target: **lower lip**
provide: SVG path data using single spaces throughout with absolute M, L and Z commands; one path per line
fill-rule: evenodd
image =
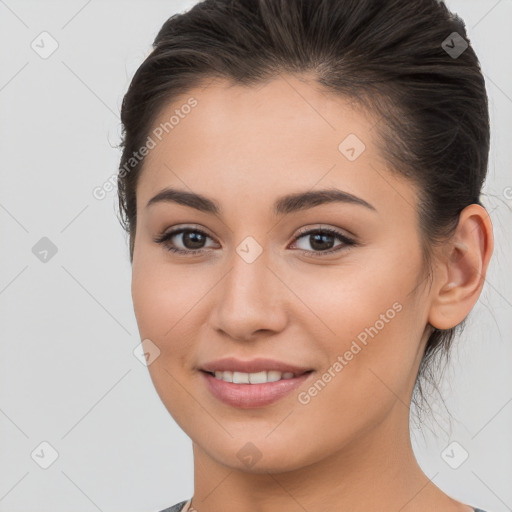
M 218 399 L 224 403 L 231 406 L 244 409 L 260 408 L 272 404 L 285 396 L 301 385 L 314 372 L 308 372 L 297 377 L 289 379 L 284 379 L 274 382 L 259 384 L 238 384 L 226 382 L 215 377 L 207 372 L 200 371 L 206 380 L 210 392 Z

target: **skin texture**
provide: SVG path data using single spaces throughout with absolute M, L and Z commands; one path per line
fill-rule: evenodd
M 410 442 L 408 405 L 431 325 L 444 329 L 456 325 L 468 314 L 480 294 L 493 245 L 491 223 L 485 210 L 476 204 L 463 210 L 454 240 L 435 251 L 433 285 L 426 279 L 417 212 L 418 193 L 413 183 L 390 172 L 375 146 L 373 129 L 377 120 L 305 78 L 284 75 L 256 87 L 235 86 L 219 80 L 194 89 L 162 110 L 154 125 L 164 122 L 192 96 L 199 102 L 148 154 L 137 188 L 137 226 L 133 264 L 132 296 L 141 339 L 151 339 L 161 353 L 148 367 L 155 388 L 173 418 L 193 441 L 195 490 L 192 505 L 199 512 L 234 510 L 238 512 L 372 510 L 401 512 L 468 511 L 472 509 L 445 494 L 425 476 L 415 459 Z M 229 356 L 246 360 L 263 356 L 315 369 L 307 383 L 272 405 L 256 409 L 239 409 L 219 402 L 208 390 L 198 369 L 203 363 Z M 331 187 L 346 191 L 372 204 L 375 211 L 356 204 L 331 203 L 288 215 L 274 216 L 271 205 L 281 195 Z M 298 393 L 306 390 L 349 349 L 358 335 L 378 321 L 396 303 L 401 308 L 307 405 L 299 402 Z M 153 239 L 178 224 L 207 231 L 203 254 L 191 256 L 174 254 Z M 217 201 L 223 211 L 219 216 L 170 202 L 145 206 L 165 186 L 198 193 Z M 357 245 L 345 246 L 335 237 L 327 248 L 343 247 L 340 251 L 322 257 L 308 234 L 296 240 L 299 228 L 331 227 L 354 239 Z M 367 146 L 357 159 L 351 162 L 338 149 L 339 144 L 352 132 Z M 235 250 L 248 235 L 261 245 L 262 255 L 248 264 Z M 255 446 L 261 458 L 249 468 L 237 455 L 248 442 Z M 172 238 L 178 249 L 195 248 L 182 234 Z

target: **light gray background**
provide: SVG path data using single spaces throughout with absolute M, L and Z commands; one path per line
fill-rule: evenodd
M 91 190 L 115 174 L 119 159 L 120 105 L 132 75 L 147 54 L 156 33 L 168 17 L 193 5 L 194 1 L 40 1 L 0 0 L 0 231 L 1 235 L 0 294 L 1 355 L 0 362 L 0 511 L 23 512 L 156 511 L 193 495 L 191 443 L 162 406 L 145 368 L 132 353 L 139 340 L 130 294 L 130 270 L 127 242 L 116 217 L 115 190 L 102 201 L 94 199 Z M 485 288 L 462 338 L 456 344 L 444 388 L 445 403 L 455 418 L 452 431 L 413 431 L 413 446 L 426 475 L 453 497 L 493 512 L 512 510 L 512 391 L 511 380 L 512 287 L 511 268 L 512 188 L 512 0 L 450 0 L 446 4 L 465 19 L 469 36 L 482 64 L 490 99 L 492 145 L 485 201 L 495 228 L 496 248 Z M 42 469 L 30 456 L 43 440 L 51 444 L 60 455 L 48 469 Z M 60 47 L 44 60 L 30 46 L 43 30 L 49 32 Z M 452 469 L 440 454 L 454 440 L 470 454 L 458 469 Z M 43 237 L 48 237 L 59 251 L 45 264 L 34 255 L 31 248 Z

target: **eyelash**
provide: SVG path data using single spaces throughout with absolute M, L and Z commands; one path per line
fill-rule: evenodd
M 300 231 L 292 242 L 295 242 L 306 235 L 319 234 L 326 234 L 336 236 L 344 245 L 324 251 L 314 251 L 300 250 L 303 255 L 309 256 L 320 257 L 340 251 L 356 245 L 355 241 L 347 237 L 340 232 L 331 228 L 315 228 Z M 168 251 L 188 256 L 198 255 L 208 249 L 203 249 L 187 250 L 179 249 L 167 243 L 175 236 L 186 232 L 199 233 L 205 237 L 212 238 L 206 233 L 200 229 L 196 228 L 180 228 L 164 233 L 154 239 L 154 243 L 162 244 Z

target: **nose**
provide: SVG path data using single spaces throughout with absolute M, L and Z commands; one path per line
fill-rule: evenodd
M 263 332 L 267 335 L 276 334 L 284 329 L 288 321 L 288 312 L 287 302 L 292 294 L 286 287 L 269 265 L 269 261 L 264 252 L 254 261 L 249 263 L 236 253 L 232 256 L 230 269 L 218 284 L 213 299 L 214 305 L 209 318 L 210 327 L 232 339 L 243 341 L 248 341 L 254 339 Z

